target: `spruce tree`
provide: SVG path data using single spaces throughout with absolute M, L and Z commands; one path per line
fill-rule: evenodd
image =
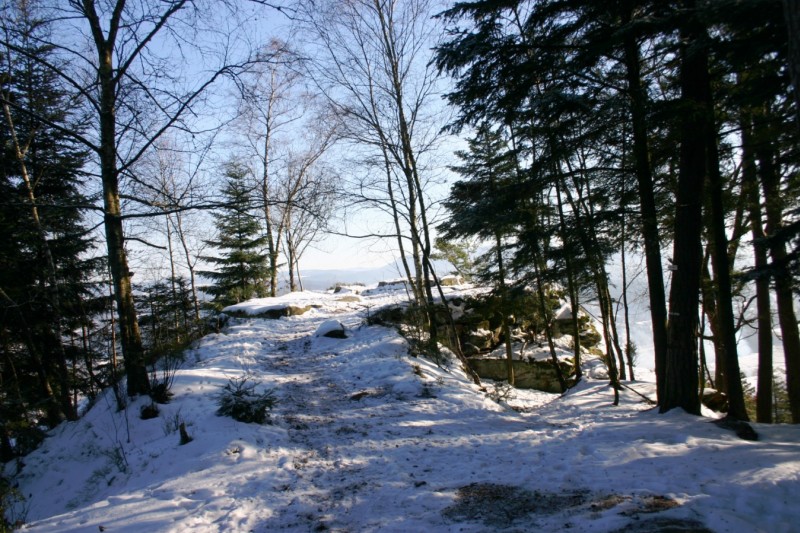
M 226 182 L 222 191 L 226 204 L 224 208 L 214 214 L 217 238 L 206 242 L 220 251 L 219 257 L 205 257 L 207 261 L 217 266 L 216 270 L 201 273 L 215 281 L 213 285 L 206 290 L 214 296 L 212 305 L 216 310 L 251 298 L 265 296 L 268 291 L 268 283 L 270 271 L 267 259 L 263 251 L 267 241 L 260 227 L 259 218 L 253 214 L 252 190 L 247 183 L 247 172 L 243 166 L 231 162 L 226 166 L 225 173 Z
M 475 137 L 469 140 L 469 150 L 456 152 L 463 164 L 451 168 L 465 179 L 454 184 L 449 198 L 444 205 L 451 213 L 451 218 L 440 227 L 448 238 L 478 237 L 487 241 L 490 247 L 481 259 L 477 276 L 492 284 L 499 299 L 502 326 L 507 358 L 507 377 L 509 384 L 515 385 L 510 327 L 508 318 L 511 313 L 509 308 L 507 263 L 504 254 L 504 239 L 513 227 L 513 222 L 508 219 L 514 212 L 515 196 L 513 190 L 516 174 L 515 155 L 509 150 L 501 136 L 484 124 L 479 129 Z
M 84 214 L 90 201 L 81 193 L 86 152 L 78 149 L 66 131 L 80 132 L 82 128 L 76 119 L 77 102 L 68 98 L 53 72 L 42 67 L 40 62 L 53 55 L 52 47 L 40 45 L 40 36 L 48 30 L 23 6 L 14 11 L 16 18 L 3 20 L 9 46 L 0 52 L 0 86 L 3 116 L 0 122 L 0 289 L 0 344 L 5 400 L 14 402 L 3 419 L 22 428 L 27 418 L 44 407 L 47 423 L 53 425 L 63 418 L 74 418 L 77 414 L 72 400 L 75 388 L 82 388 L 68 368 L 68 337 L 74 330 L 90 325 L 84 306 L 92 291 L 91 279 L 98 265 L 96 260 L 86 259 L 93 245 L 85 230 Z

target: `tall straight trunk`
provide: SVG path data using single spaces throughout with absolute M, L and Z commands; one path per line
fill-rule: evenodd
M 544 269 L 541 250 L 539 248 L 538 244 L 534 244 L 534 252 L 533 265 L 539 303 L 545 325 L 545 334 L 551 358 L 552 363 L 555 369 L 557 378 L 562 392 L 567 390 L 567 381 L 563 375 L 555 349 L 553 329 L 553 316 L 547 298 L 542 273 Z
M 178 306 L 179 299 L 176 284 L 176 274 L 175 261 L 173 252 L 172 233 L 172 225 L 170 215 L 166 215 L 166 229 L 168 249 L 168 253 L 170 268 L 170 283 L 172 302 L 174 307 L 173 324 L 176 334 L 176 338 L 171 340 L 180 341 L 180 323 L 183 322 L 184 330 L 186 330 L 188 325 L 185 319 L 185 313 L 182 312 L 183 305 Z
M 63 345 L 61 337 L 62 320 L 60 295 L 61 289 L 57 270 L 45 229 L 39 215 L 38 203 L 33 184 L 30 178 L 25 160 L 27 148 L 23 147 L 18 139 L 14 122 L 8 104 L 4 102 L 3 109 L 9 131 L 11 135 L 15 156 L 20 166 L 20 173 L 25 185 L 33 221 L 41 250 L 45 257 L 46 269 L 46 291 L 50 304 L 53 322 L 52 328 L 48 333 L 54 345 L 56 362 L 58 373 L 59 392 L 58 396 L 62 413 L 68 420 L 77 420 L 77 411 L 70 397 L 70 383 L 65 351 Z
M 621 239 L 622 243 L 621 250 L 622 290 L 622 297 L 625 332 L 626 337 L 625 342 L 625 355 L 631 381 L 635 381 L 633 354 L 633 346 L 631 338 L 629 305 L 628 300 L 628 287 L 625 245 L 625 221 L 623 216 L 622 232 Z
M 567 272 L 568 291 L 570 300 L 571 310 L 571 319 L 573 342 L 573 353 L 574 361 L 573 370 L 576 383 L 579 382 L 582 376 L 580 353 L 581 348 L 580 341 L 579 313 L 578 292 L 575 280 L 575 275 L 573 263 L 570 253 L 565 253 L 565 264 Z M 556 197 L 563 242 L 567 242 L 566 239 L 567 232 L 561 190 L 561 178 L 556 181 Z
M 417 288 L 414 277 L 411 272 L 405 252 L 405 247 L 403 234 L 400 223 L 400 216 L 397 204 L 395 198 L 390 159 L 385 145 L 382 142 L 381 147 L 384 161 L 387 183 L 387 190 L 389 198 L 393 221 L 398 242 L 398 248 L 402 265 L 409 287 L 411 287 L 413 296 L 416 302 L 421 301 L 421 295 L 417 293 Z
M 800 128 L 800 0 L 783 0 L 784 10 L 784 16 L 786 23 L 788 32 L 789 52 L 789 67 L 795 98 L 798 116 L 796 117 L 798 128 Z
M 711 274 L 709 270 L 709 261 L 711 256 L 710 243 L 709 243 L 703 259 L 703 264 L 701 268 L 701 288 L 702 310 L 708 320 L 708 325 L 711 331 L 711 336 L 714 347 L 714 358 L 715 368 L 714 377 L 715 389 L 722 391 L 727 391 L 727 369 L 722 356 L 723 350 L 720 345 L 722 341 L 721 329 L 719 323 L 719 317 L 717 301 L 715 297 L 715 289 Z M 699 330 L 701 337 L 706 332 L 704 327 Z
M 196 285 L 195 266 L 192 260 L 186 236 L 183 229 L 182 216 L 180 212 L 177 212 L 175 219 L 175 226 L 181 246 L 183 250 L 187 266 L 190 276 L 190 282 L 194 314 L 194 321 L 200 321 L 200 308 Z
M 794 300 L 790 275 L 785 270 L 786 251 L 784 242 L 777 239 L 768 239 L 771 262 L 778 266 L 774 274 L 774 280 L 778 315 L 784 352 L 787 378 L 787 388 L 792 419 L 792 423 L 800 423 L 800 334 L 796 315 L 794 309 Z M 758 147 L 756 152 L 765 204 L 767 224 L 767 234 L 772 237 L 782 228 L 783 202 L 780 187 L 780 180 L 774 159 L 772 147 L 765 135 L 758 135 Z
M 754 265 L 758 276 L 755 281 L 758 337 L 758 366 L 756 408 L 756 417 L 758 423 L 772 423 L 773 371 L 773 339 L 769 279 L 765 273 L 768 263 L 764 229 L 762 221 L 761 196 L 759 190 L 753 143 L 752 126 L 750 117 L 747 113 L 742 120 L 742 170 L 743 192 L 747 197 L 749 218 L 753 243 Z
M 89 23 L 95 48 L 98 54 L 97 75 L 97 84 L 99 92 L 98 110 L 100 142 L 98 153 L 100 161 L 100 169 L 104 210 L 104 223 L 109 265 L 117 308 L 121 344 L 127 377 L 127 393 L 131 396 L 149 393 L 150 386 L 131 284 L 132 274 L 129 269 L 124 243 L 124 237 L 119 192 L 119 177 L 117 166 L 116 110 L 118 81 L 114 66 L 115 44 L 120 26 L 124 2 L 118 2 L 109 21 L 101 20 L 91 0 L 82 0 L 83 14 Z
M 145 359 L 132 291 L 131 277 L 124 245 L 124 237 L 119 194 L 119 185 L 116 164 L 116 130 L 115 107 L 116 96 L 113 79 L 113 51 L 108 43 L 102 42 L 100 48 L 99 78 L 101 94 L 100 125 L 101 148 L 100 153 L 100 168 L 103 187 L 104 221 L 109 267 L 111 273 L 118 316 L 118 325 L 127 378 L 127 393 L 131 396 L 148 393 L 150 388 Z
M 264 217 L 265 231 L 267 239 L 267 256 L 269 264 L 269 294 L 272 298 L 277 296 L 278 288 L 278 269 L 279 243 L 275 241 L 271 207 L 272 203 L 271 190 L 270 155 L 272 143 L 273 125 L 273 114 L 275 102 L 275 88 L 276 72 L 273 68 L 271 74 L 270 93 L 266 99 L 267 105 L 265 112 L 265 127 L 263 147 L 263 156 L 261 160 L 261 175 L 258 183 Z
M 614 316 L 613 307 L 608 286 L 608 277 L 605 267 L 603 255 L 598 248 L 598 236 L 594 221 L 594 213 L 584 198 L 582 189 L 583 185 L 579 180 L 578 173 L 566 162 L 573 176 L 573 182 L 578 198 L 573 198 L 569 188 L 565 188 L 566 197 L 571 206 L 576 222 L 577 233 L 587 256 L 595 285 L 601 313 L 601 320 L 607 349 L 609 374 L 610 379 L 615 391 L 615 406 L 618 402 L 619 379 L 625 379 L 625 372 L 623 355 L 620 346 Z
M 624 59 L 633 132 L 633 150 L 642 225 L 642 235 L 644 242 L 653 342 L 657 388 L 657 397 L 659 404 L 664 394 L 664 381 L 666 373 L 667 334 L 666 326 L 667 322 L 666 301 L 661 257 L 662 257 L 652 171 L 651 167 L 646 115 L 647 111 L 647 95 L 641 83 L 640 51 L 634 34 L 628 32 L 624 39 Z M 630 23 L 633 11 L 631 1 L 626 3 L 623 12 L 623 23 Z
M 728 253 L 728 240 L 726 232 L 725 215 L 723 196 L 723 182 L 719 167 L 719 160 L 716 129 L 713 125 L 713 107 L 709 99 L 706 113 L 710 117 L 711 125 L 707 131 L 707 156 L 708 174 L 707 191 L 710 198 L 709 234 L 711 238 L 711 259 L 714 272 L 714 284 L 719 318 L 720 338 L 718 348 L 721 352 L 720 356 L 727 375 L 726 391 L 729 405 L 728 416 L 735 419 L 745 421 L 749 420 L 745 405 L 738 358 L 735 319 L 732 302 L 733 298 L 730 273 L 732 266 Z M 706 90 L 710 94 L 710 81 Z
M 502 241 L 500 235 L 496 233 L 495 238 L 496 256 L 498 267 L 499 284 L 501 305 L 501 325 L 505 341 L 507 374 L 507 378 L 509 385 L 514 386 L 515 382 L 511 333 L 509 322 L 509 314 L 507 309 L 508 303 L 508 293 L 506 283 L 506 278 L 505 267 L 502 252 Z
M 708 92 L 708 80 L 707 37 L 705 28 L 693 17 L 680 28 L 680 79 L 682 112 L 680 130 L 681 138 L 679 171 L 674 228 L 673 261 L 673 272 L 669 298 L 669 323 L 667 329 L 667 348 L 663 392 L 660 407 L 662 414 L 678 406 L 691 414 L 700 415 L 700 401 L 698 391 L 698 355 L 697 350 L 698 304 L 702 258 L 701 234 L 702 230 L 702 195 L 707 173 L 706 143 L 709 137 L 710 121 L 707 112 L 711 96 Z M 693 15 L 696 2 L 688 0 L 682 3 L 689 13 Z
M 431 340 L 435 343 L 437 335 L 431 278 L 430 258 L 432 250 L 426 206 L 412 139 L 412 124 L 406 115 L 406 106 L 401 68 L 402 51 L 398 50 L 396 30 L 391 13 L 392 8 L 385 5 L 378 0 L 373 0 L 374 9 L 379 18 L 380 32 L 391 83 L 391 95 L 395 109 L 400 143 L 399 159 L 408 185 L 409 216 L 412 235 L 418 237 L 413 239 L 414 260 L 416 266 L 422 265 L 422 271 L 417 270 L 420 293 L 424 292 L 426 299 L 425 306 Z M 418 214 L 420 218 L 419 223 L 416 219 Z
M 285 248 L 287 259 L 289 279 L 289 288 L 290 292 L 295 292 L 297 288 L 295 276 L 295 249 L 292 243 L 291 244 L 291 239 L 287 236 L 285 240 L 286 244 L 286 248 Z

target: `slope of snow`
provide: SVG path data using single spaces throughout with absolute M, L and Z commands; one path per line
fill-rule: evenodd
M 343 301 L 335 294 L 305 292 L 250 305 L 315 305 L 307 314 L 275 320 L 234 318 L 224 332 L 204 337 L 187 355 L 173 385 L 174 398 L 154 420 L 139 419 L 143 398 L 117 413 L 112 395 L 102 397 L 83 419 L 56 428 L 40 449 L 24 458 L 24 466 L 14 480 L 27 498 L 26 530 L 41 532 L 108 532 L 331 531 L 657 531 L 682 525 L 698 531 L 791 532 L 800 525 L 800 427 L 754 425 L 762 440 L 747 442 L 703 419 L 675 411 L 661 416 L 633 392 L 624 388 L 617 408 L 606 382 L 589 378 L 563 397 L 532 391 L 512 391 L 488 383 L 484 392 L 465 378 L 455 363 L 443 369 L 424 359 L 408 357 L 406 342 L 391 329 L 363 325 L 365 313 L 406 293 L 381 290 L 359 302 Z M 273 391 L 277 400 L 268 425 L 244 424 L 215 414 L 217 393 L 231 379 L 246 377 Z M 313 335 L 329 319 L 347 327 L 348 339 L 334 339 Z M 654 397 L 653 384 L 642 381 L 628 384 L 641 394 Z M 177 426 L 183 421 L 193 441 L 180 446 Z

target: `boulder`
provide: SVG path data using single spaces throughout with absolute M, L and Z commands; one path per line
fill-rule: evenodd
M 324 337 L 340 339 L 346 339 L 347 337 L 344 325 L 337 320 L 333 319 L 324 322 L 318 327 L 315 333 L 315 337 Z
M 464 280 L 461 276 L 457 275 L 445 275 L 440 280 L 440 284 L 443 286 L 458 286 L 464 284 Z
M 725 393 L 712 389 L 703 389 L 702 404 L 713 411 L 723 413 L 728 413 L 728 401 L 727 396 Z

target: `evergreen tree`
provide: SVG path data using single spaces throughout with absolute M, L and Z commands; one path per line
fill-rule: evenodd
M 215 281 L 214 285 L 206 290 L 214 296 L 213 307 L 219 309 L 251 298 L 266 296 L 270 272 L 266 256 L 263 252 L 266 240 L 257 217 L 253 213 L 252 191 L 247 184 L 245 167 L 230 162 L 225 169 L 226 182 L 222 192 L 227 204 L 222 210 L 214 214 L 217 238 L 206 242 L 221 251 L 220 257 L 205 257 L 207 261 L 218 266 L 215 271 L 201 272 Z
M 514 385 L 514 376 L 508 302 L 508 277 L 506 264 L 504 239 L 513 227 L 511 216 L 515 213 L 513 187 L 515 183 L 516 159 L 499 134 L 482 125 L 474 138 L 469 140 L 469 150 L 456 152 L 464 164 L 451 168 L 466 179 L 453 185 L 450 197 L 444 204 L 451 214 L 451 218 L 439 227 L 447 238 L 479 237 L 490 243 L 488 251 L 479 260 L 477 276 L 493 285 L 500 301 L 501 320 L 506 349 L 507 363 L 507 377 L 509 384 Z
M 93 245 L 84 228 L 84 214 L 90 202 L 81 192 L 86 155 L 65 131 L 81 132 L 82 128 L 76 118 L 76 101 L 68 99 L 52 71 L 41 67 L 41 61 L 52 56 L 53 48 L 38 44 L 47 28 L 22 5 L 7 12 L 15 16 L 3 20 L 7 46 L 0 53 L 0 92 L 2 96 L 3 119 L 0 123 L 0 291 L 0 345 L 4 399 L 14 401 L 3 420 L 22 428 L 30 415 L 44 407 L 46 422 L 51 425 L 63 418 L 75 418 L 77 414 L 72 398 L 76 388 L 85 389 L 85 383 L 77 382 L 68 368 L 71 353 L 69 338 L 76 329 L 91 326 L 84 304 L 93 291 L 91 279 L 97 271 L 98 261 L 86 258 Z

